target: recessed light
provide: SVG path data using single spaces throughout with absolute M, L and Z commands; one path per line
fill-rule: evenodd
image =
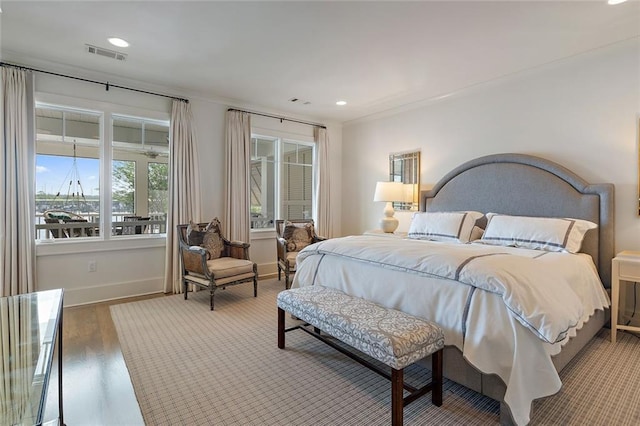
M 347 104 L 347 102 L 343 100 L 339 100 L 341 101 L 337 101 L 336 104 L 336 105 L 341 106 L 343 106 Z
M 125 40 L 120 38 L 114 37 L 108 38 L 108 40 L 112 45 L 119 47 L 128 47 L 129 45 L 129 43 Z
M 609 0 L 606 2 L 610 5 L 615 5 L 626 2 L 628 0 Z

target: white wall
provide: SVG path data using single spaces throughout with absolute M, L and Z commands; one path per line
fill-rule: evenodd
M 83 242 L 56 240 L 48 240 L 39 244 L 36 249 L 36 258 L 37 290 L 43 290 L 58 288 L 65 288 L 65 305 L 73 305 L 134 295 L 153 293 L 161 291 L 163 286 L 165 239 L 154 236 L 132 240 L 90 241 Z M 35 73 L 36 100 L 99 110 L 109 109 L 115 104 L 121 113 L 142 114 L 150 118 L 168 119 L 170 115 L 171 101 L 165 98 L 138 94 L 132 92 L 113 88 L 106 92 L 104 86 L 62 78 L 40 73 Z M 95 261 L 98 269 L 94 272 L 89 272 L 87 264 L 91 261 Z
M 331 159 L 333 186 L 331 205 L 336 213 L 334 235 L 346 235 L 376 228 L 384 205 L 372 201 L 375 182 L 388 178 L 388 153 L 418 149 L 422 152 L 421 180 L 425 188 L 434 183 L 450 169 L 472 158 L 498 152 L 518 152 L 539 155 L 562 164 L 591 182 L 613 182 L 616 187 L 616 250 L 640 249 L 640 220 L 637 214 L 637 194 L 638 164 L 637 125 L 640 108 L 640 41 L 633 40 L 468 89 L 425 105 L 347 124 L 343 129 L 335 123 L 327 123 L 332 146 Z M 80 245 L 61 253 L 50 245 L 38 248 L 37 268 L 39 289 L 65 287 L 68 305 L 163 290 L 164 244 L 152 239 L 143 247 L 128 248 L 115 245 L 91 246 Z M 197 138 L 201 172 L 202 220 L 224 216 L 224 123 L 227 104 L 191 96 Z M 161 112 L 169 112 L 169 100 L 115 89 L 106 92 L 101 86 L 37 74 L 36 90 L 99 102 L 103 101 Z M 262 275 L 275 272 L 275 242 L 272 234 L 262 233 L 252 238 L 251 257 L 258 263 Z M 98 272 L 87 273 L 86 262 L 96 259 L 98 263 Z M 399 214 L 402 229 L 407 229 L 410 214 Z M 262 127 L 280 126 L 279 120 L 264 120 Z M 286 131 L 301 132 L 288 122 Z M 258 107 L 238 105 L 243 108 L 268 112 Z
M 377 227 L 384 205 L 372 201 L 376 181 L 388 179 L 388 153 L 413 149 L 421 150 L 421 180 L 423 189 L 428 189 L 452 168 L 479 156 L 507 152 L 532 154 L 552 160 L 570 169 L 591 183 L 613 183 L 615 187 L 615 251 L 640 250 L 640 218 L 638 214 L 638 123 L 640 119 L 640 40 L 635 39 L 465 90 L 415 108 L 345 124 L 343 132 L 343 178 L 349 185 L 344 185 L 342 225 L 345 234 L 355 234 Z M 408 230 L 411 213 L 396 212 L 402 230 Z M 632 285 L 627 287 L 625 312 L 629 316 L 632 310 Z
M 640 41 L 636 39 L 477 86 L 412 109 L 345 124 L 343 132 L 343 176 L 346 183 L 343 192 L 343 229 L 345 234 L 358 233 L 376 227 L 384 205 L 372 201 L 376 181 L 388 179 L 388 153 L 416 149 L 421 150 L 421 180 L 424 189 L 430 187 L 451 169 L 466 161 L 484 155 L 509 152 L 533 154 L 558 162 L 592 183 L 611 182 L 615 184 L 616 250 L 640 249 L 640 219 L 638 215 L 638 146 L 637 128 L 640 111 Z M 410 214 L 397 213 L 401 222 L 401 229 L 408 229 Z
M 225 178 L 224 145 L 225 114 L 229 106 L 205 100 L 192 99 L 192 106 L 198 142 L 199 157 L 203 159 L 200 164 L 201 188 L 203 205 L 202 220 L 207 221 L 216 216 L 223 221 L 225 208 L 224 187 Z M 267 277 L 277 272 L 275 231 L 261 231 L 252 231 L 250 254 L 252 260 L 257 263 L 260 276 Z M 313 141 L 313 127 L 288 121 L 284 121 L 253 115 L 251 119 L 252 129 L 263 135 L 283 136 L 302 141 Z M 335 233 L 340 234 L 340 217 L 341 191 L 339 185 L 341 177 L 341 126 L 334 123 L 326 123 L 332 150 L 330 165 L 332 178 L 336 183 L 331 195 L 331 202 L 335 207 Z M 244 106 L 245 110 L 264 111 L 256 108 Z
M 75 242 L 56 240 L 39 244 L 36 251 L 37 289 L 65 288 L 65 306 L 163 291 L 165 239 L 151 236 L 132 240 Z M 213 99 L 205 99 L 192 94 L 179 94 L 190 99 L 193 113 L 200 170 L 202 211 L 194 220 L 207 221 L 216 216 L 223 220 L 225 208 L 225 159 L 224 136 L 226 111 L 231 106 Z M 103 86 L 36 73 L 36 98 L 47 100 L 65 100 L 66 104 L 99 109 L 106 103 L 124 106 L 121 112 L 126 113 L 128 108 L 143 110 L 153 118 L 163 114 L 168 115 L 171 109 L 171 101 L 165 98 L 146 95 L 113 88 L 107 92 Z M 254 232 L 251 241 L 250 256 L 259 265 L 259 274 L 264 277 L 276 272 L 275 232 Z M 313 140 L 312 127 L 253 116 L 253 122 L 256 126 L 289 134 L 294 138 L 298 136 Z M 334 123 L 326 123 L 333 150 L 331 156 L 331 173 L 338 184 L 341 173 L 341 126 Z M 341 191 L 336 183 L 336 189 L 332 194 L 332 204 L 335 208 L 335 232 L 340 233 Z M 152 87 L 142 82 L 133 81 L 122 85 L 164 93 L 177 93 L 169 88 Z M 73 75 L 73 70 L 56 69 L 55 64 L 38 63 L 38 67 Z M 240 105 L 241 108 L 269 113 L 275 113 L 250 105 Z M 88 272 L 89 261 L 97 261 L 97 272 Z M 98 74 L 91 77 L 99 81 L 108 81 Z M 29 63 L 14 57 L 14 63 Z M 321 120 L 306 118 L 314 123 Z

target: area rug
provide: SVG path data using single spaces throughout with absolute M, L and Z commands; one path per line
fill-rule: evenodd
M 390 385 L 388 381 L 303 332 L 287 332 L 286 349 L 277 349 L 275 296 L 285 285 L 277 280 L 264 280 L 259 283 L 258 298 L 252 297 L 252 285 L 237 286 L 216 292 L 215 312 L 209 310 L 208 292 L 191 293 L 185 302 L 182 294 L 111 306 L 111 313 L 142 414 L 147 425 L 386 425 L 390 424 Z M 617 344 L 611 345 L 604 330 L 565 369 L 561 375 L 564 385 L 560 393 L 535 403 L 535 414 L 531 425 L 640 424 L 640 339 L 624 333 Z M 489 425 L 499 423 L 499 403 L 452 382 L 445 381 L 443 406 L 432 406 L 429 394 L 404 409 L 405 425 Z M 418 365 L 406 370 L 407 381 L 419 385 L 429 380 L 429 373 Z

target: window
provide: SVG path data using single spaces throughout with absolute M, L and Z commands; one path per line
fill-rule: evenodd
M 313 188 L 313 145 L 304 145 L 299 143 L 283 142 L 283 158 L 281 170 L 282 179 L 281 184 L 282 191 L 281 196 L 281 206 L 280 217 L 283 219 L 311 219 L 313 214 L 312 210 Z
M 36 103 L 36 239 L 81 237 L 106 239 L 128 234 L 166 233 L 166 225 L 169 140 L 169 122 L 110 113 L 106 111 L 91 111 Z M 101 191 L 101 186 L 106 187 L 108 191 Z M 110 123 L 107 129 L 104 123 Z
M 251 142 L 251 168 L 250 179 L 251 229 L 274 229 L 275 219 L 311 219 L 313 214 L 313 175 L 315 144 L 272 137 L 253 135 Z
M 114 114 L 112 120 L 113 137 L 112 188 L 113 197 L 111 214 L 115 225 L 112 229 L 113 234 L 165 233 L 164 228 L 167 208 L 168 184 L 169 123 Z M 135 226 L 125 222 L 136 222 Z

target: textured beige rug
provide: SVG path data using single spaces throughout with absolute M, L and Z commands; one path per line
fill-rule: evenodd
M 125 359 L 146 424 L 271 425 L 390 425 L 390 385 L 388 381 L 303 332 L 297 331 L 287 333 L 286 350 L 277 349 L 275 296 L 284 286 L 283 282 L 266 280 L 260 282 L 258 298 L 252 298 L 252 285 L 232 287 L 216 293 L 216 311 L 210 312 L 207 292 L 190 293 L 188 302 L 178 295 L 112 306 L 111 311 Z M 640 424 L 640 339 L 624 333 L 616 345 L 609 343 L 607 334 L 604 330 L 561 374 L 564 386 L 560 393 L 535 403 L 536 410 L 532 425 Z M 446 380 L 443 407 L 432 406 L 428 395 L 405 407 L 405 425 L 445 424 L 485 425 L 498 423 L 499 403 Z M 407 370 L 407 380 L 418 385 L 428 380 L 428 374 L 419 366 Z

